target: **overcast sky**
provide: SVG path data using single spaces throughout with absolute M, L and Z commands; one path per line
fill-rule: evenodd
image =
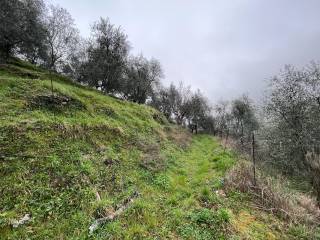
M 305 65 L 312 60 L 320 60 L 320 1 L 314 0 L 151 0 L 48 0 L 54 4 L 58 4 L 68 10 L 73 17 L 78 28 L 83 36 L 90 36 L 90 25 L 100 17 L 108 17 L 113 24 L 122 26 L 131 42 L 133 54 L 143 53 L 147 57 L 154 57 L 160 60 L 165 72 L 165 84 L 182 81 L 187 85 L 191 85 L 193 89 L 199 88 L 212 101 L 236 97 L 247 92 L 252 98 L 259 99 L 262 93 L 267 79 L 276 74 L 286 64 Z

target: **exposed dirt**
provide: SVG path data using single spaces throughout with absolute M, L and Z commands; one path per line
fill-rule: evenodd
M 65 110 L 80 110 L 85 109 L 85 105 L 80 101 L 76 99 L 62 95 L 52 95 L 54 96 L 48 95 L 38 95 L 40 96 L 36 96 L 29 100 L 28 107 L 32 109 L 33 110 L 37 109 L 46 110 L 57 112 L 61 112 Z

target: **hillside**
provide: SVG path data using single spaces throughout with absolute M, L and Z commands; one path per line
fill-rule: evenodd
M 150 107 L 120 100 L 104 95 L 99 92 L 74 83 L 62 76 L 53 75 L 32 65 L 14 59 L 11 64 L 0 66 L 0 239 L 7 239 L 310 239 L 309 235 L 302 229 L 290 226 L 273 215 L 252 208 L 249 197 L 236 191 L 226 194 L 222 191 L 224 174 L 235 164 L 238 156 L 231 151 L 224 151 L 216 138 L 206 135 L 191 135 L 186 131 L 168 123 L 161 113 Z M 89 228 L 96 219 L 114 215 L 122 206 L 125 210 L 109 222 L 100 225 L 89 235 Z M 11 227 L 14 221 L 23 218 L 28 213 L 32 219 L 16 228 Z M 50 78 L 53 78 L 54 97 L 51 96 Z

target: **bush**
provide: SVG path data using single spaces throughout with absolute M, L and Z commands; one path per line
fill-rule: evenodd
M 306 160 L 309 166 L 311 175 L 313 188 L 317 198 L 319 208 L 320 206 L 320 154 L 318 154 L 314 152 L 308 152 L 306 155 Z
M 241 192 L 248 193 L 253 199 L 258 209 L 273 213 L 293 223 L 303 223 L 315 225 L 320 223 L 320 209 L 317 207 L 316 200 L 305 194 L 299 194 L 288 190 L 285 179 L 282 177 L 275 178 L 267 177 L 258 172 L 256 178 L 256 185 L 254 182 L 252 171 L 252 166 L 247 162 L 241 162 L 227 173 L 225 184 L 226 191 L 235 190 L 235 189 Z

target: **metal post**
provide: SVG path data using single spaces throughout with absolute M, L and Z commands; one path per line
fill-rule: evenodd
M 227 133 L 225 141 L 224 149 L 224 153 L 226 150 L 227 143 L 228 141 L 229 133 L 229 129 L 227 129 Z
M 252 153 L 253 169 L 254 185 L 256 185 L 256 166 L 255 151 L 255 136 L 253 131 L 252 134 Z

